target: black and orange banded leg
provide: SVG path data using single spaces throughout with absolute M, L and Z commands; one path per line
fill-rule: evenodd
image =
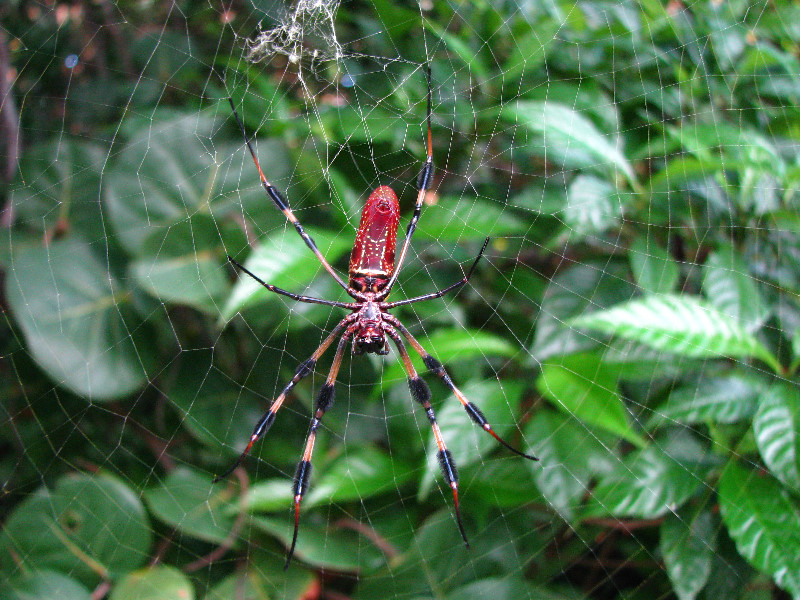
M 418 376 L 403 342 L 397 332 L 389 324 L 384 324 L 383 329 L 393 340 L 398 350 L 403 365 L 409 377 L 408 382 L 412 398 L 422 406 L 430 422 L 438 449 L 437 458 L 445 480 L 451 489 L 453 494 L 456 519 L 459 530 L 465 545 L 469 548 L 469 543 L 464 529 L 459 507 L 458 486 L 458 474 L 455 462 L 450 452 L 447 448 L 436 419 L 435 414 L 430 402 L 431 394 L 429 387 L 423 379 Z
M 335 384 L 348 341 L 357 328 L 357 325 L 349 328 L 341 337 L 328 375 L 325 383 L 320 389 L 317 396 L 315 412 L 311 420 L 304 451 L 301 459 L 297 466 L 293 483 L 294 507 L 294 529 L 291 545 L 287 555 L 284 570 L 288 568 L 294 553 L 299 531 L 300 503 L 308 488 L 312 469 L 311 462 L 317 431 L 325 412 L 333 405 L 335 394 Z
M 455 385 L 441 362 L 429 354 L 400 322 L 392 316 L 384 314 L 383 318 L 398 329 L 422 358 L 423 362 L 430 372 L 439 377 L 451 390 L 460 402 L 471 419 L 479 426 L 501 444 L 514 453 L 530 460 L 538 461 L 537 457 L 523 452 L 515 448 L 499 436 L 493 429 L 484 414 L 476 405 L 469 401 Z
M 234 117 L 242 133 L 249 151 L 258 171 L 261 182 L 267 194 L 277 207 L 294 226 L 296 230 L 306 244 L 317 257 L 323 266 L 339 285 L 353 295 L 351 290 L 336 272 L 321 253 L 314 241 L 304 229 L 292 211 L 287 200 L 280 191 L 269 182 L 263 172 L 254 149 L 247 135 L 244 125 L 239 116 L 232 98 L 228 98 Z
M 216 483 L 224 479 L 237 468 L 249 453 L 253 446 L 270 428 L 275 420 L 276 414 L 283 404 L 288 394 L 297 383 L 313 371 L 316 363 L 339 333 L 357 317 L 354 313 L 344 318 L 325 339 L 311 357 L 298 366 L 294 375 L 271 405 L 268 410 L 257 423 L 246 447 L 230 468 L 220 475 L 214 478 L 213 483 Z

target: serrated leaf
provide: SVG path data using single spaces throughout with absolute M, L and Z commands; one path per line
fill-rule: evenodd
M 486 455 L 500 446 L 491 436 L 475 425 L 457 399 L 451 394 L 436 412 L 437 421 L 446 444 L 458 468 L 462 468 L 480 461 Z M 515 414 L 523 389 L 523 383 L 518 381 L 503 382 L 493 381 L 482 381 L 469 384 L 460 389 L 466 398 L 482 410 L 498 435 L 504 438 L 515 426 Z M 426 499 L 436 479 L 441 476 L 440 467 L 437 457 L 438 448 L 432 434 L 427 445 L 425 471 L 421 479 L 418 494 L 420 500 Z
M 193 600 L 195 596 L 192 583 L 183 573 L 173 566 L 165 565 L 159 565 L 131 573 L 121 580 L 114 588 L 110 596 L 110 600 Z
M 631 426 L 629 414 L 617 390 L 618 380 L 614 370 L 605 370 L 598 357 L 591 355 L 581 355 L 571 359 L 567 365 L 557 364 L 545 364 L 536 382 L 537 390 L 560 410 L 586 423 L 606 430 L 642 448 L 646 445 L 644 440 Z
M 74 238 L 53 243 L 46 247 L 31 247 L 14 254 L 10 265 L 11 271 L 5 279 L 6 292 L 11 310 L 25 337 L 27 347 L 41 368 L 57 383 L 93 401 L 106 401 L 126 396 L 147 382 L 147 375 L 142 363 L 148 358 L 148 347 L 134 343 L 131 332 L 140 324 L 124 319 L 127 295 L 118 282 L 91 252 L 88 245 Z
M 318 481 L 313 482 L 303 506 L 358 500 L 364 500 L 378 494 L 396 490 L 401 485 L 412 478 L 414 471 L 412 467 L 373 447 L 368 446 L 348 452 L 329 465 L 321 475 Z
M 613 172 L 617 170 L 622 172 L 630 182 L 635 184 L 635 175 L 632 167 L 615 143 L 602 134 L 588 118 L 566 106 L 555 102 L 540 101 L 519 101 L 504 108 L 501 113 L 506 120 L 524 127 L 537 136 L 541 136 L 542 153 L 547 160 L 558 162 L 568 168 L 595 168 Z M 532 140 L 527 144 L 534 145 Z
M 754 337 L 733 319 L 695 297 L 663 295 L 644 297 L 604 311 L 599 311 L 574 319 L 570 323 L 576 327 L 589 329 L 643 343 L 656 349 L 685 356 L 714 358 L 725 357 L 752 357 L 759 358 L 779 372 L 781 367 L 776 358 Z
M 800 493 L 800 393 L 796 386 L 780 382 L 772 385 L 760 400 L 758 411 L 753 421 L 753 427 L 759 451 L 764 461 L 774 475 L 786 485 Z
M 329 277 L 320 262 L 293 228 L 286 228 L 281 234 L 262 241 L 260 245 L 251 252 L 244 263 L 245 267 L 266 282 L 292 292 L 301 294 L 316 275 Z M 242 309 L 263 302 L 278 301 L 279 295 L 269 291 L 245 273 L 241 273 L 222 311 L 221 319 L 226 322 Z M 312 237 L 329 263 L 333 263 L 351 247 L 351 243 L 341 236 L 337 237 L 310 228 L 305 229 Z M 293 302 L 290 298 L 283 297 L 284 301 Z
M 666 294 L 674 291 L 678 281 L 679 271 L 677 264 L 668 253 L 656 243 L 642 237 L 637 237 L 629 249 L 629 257 L 633 274 L 637 284 L 642 291 L 652 294 Z
M 603 442 L 584 426 L 568 415 L 547 410 L 539 410 L 525 427 L 525 436 L 529 441 L 528 451 L 539 457 L 539 463 L 528 463 L 536 485 L 552 508 L 569 521 L 588 490 L 589 480 L 610 471 L 613 467 L 615 459 Z
M 215 486 L 210 478 L 185 468 L 179 468 L 169 474 L 161 484 L 145 490 L 144 496 L 150 510 L 157 518 L 182 532 L 183 534 L 213 543 L 220 543 L 225 540 L 233 525 L 233 520 L 228 509 L 233 499 L 230 490 L 221 485 Z
M 615 517 L 655 518 L 676 510 L 703 485 L 703 481 L 710 469 L 706 456 L 707 451 L 691 435 L 678 433 L 666 439 L 661 439 L 642 450 L 632 453 L 616 466 L 613 472 L 601 478 L 594 490 L 589 504 L 583 512 L 583 516 L 611 515 Z
M 758 569 L 771 575 L 777 585 L 787 590 L 795 596 L 800 596 L 800 510 L 796 500 L 773 478 L 745 468 L 732 459 L 723 472 L 718 485 L 719 501 L 724 522 L 741 555 Z
M 701 378 L 694 383 L 677 388 L 670 395 L 666 403 L 657 408 L 649 422 L 649 427 L 667 420 L 671 420 L 689 424 L 708 422 L 731 423 L 751 418 L 757 409 L 757 402 L 760 395 L 766 388 L 767 384 L 761 379 L 745 372 L 733 372 L 726 375 L 706 377 Z
M 682 510 L 666 516 L 660 528 L 660 549 L 673 589 L 680 600 L 693 600 L 704 587 L 711 572 L 712 561 L 716 548 L 715 523 L 710 511 L 702 509 L 698 510 Z
M 709 257 L 704 267 L 703 289 L 708 302 L 724 314 L 735 319 L 748 331 L 753 332 L 761 327 L 769 315 L 769 311 L 746 265 L 737 251 L 729 246 L 723 246 Z

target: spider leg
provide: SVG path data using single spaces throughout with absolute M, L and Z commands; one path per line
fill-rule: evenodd
M 235 119 L 241 130 L 246 144 L 257 169 L 260 177 L 261 182 L 267 194 L 277 207 L 293 225 L 306 244 L 317 257 L 323 266 L 328 272 L 337 282 L 340 286 L 349 292 L 349 288 L 324 257 L 309 234 L 305 231 L 301 224 L 294 214 L 290 207 L 288 202 L 281 192 L 270 183 L 266 178 L 263 172 L 254 149 L 247 135 L 245 127 L 238 114 L 232 98 L 228 98 L 231 106 Z
M 500 443 L 512 452 L 530 460 L 538 461 L 538 458 L 515 448 L 503 439 L 494 431 L 482 411 L 465 397 L 461 391 L 457 388 L 441 363 L 427 352 L 394 315 L 383 314 L 383 318 L 398 329 L 422 358 L 425 365 L 429 371 L 439 377 L 451 390 L 460 402 L 471 419 Z
M 469 270 L 462 279 L 450 285 L 443 289 L 436 292 L 412 298 L 390 303 L 381 303 L 381 309 L 388 310 L 400 306 L 441 297 L 451 291 L 461 287 L 468 282 L 483 254 L 489 242 L 489 238 L 487 237 L 478 255 Z
M 427 64 L 427 156 L 417 180 L 418 193 L 412 217 L 407 227 L 406 235 L 398 258 L 395 265 L 394 272 L 386 285 L 376 299 L 381 300 L 387 297 L 398 276 L 406 255 L 420 216 L 424 198 L 427 191 L 431 186 L 434 171 L 431 123 L 432 104 L 431 71 L 430 64 Z
M 403 365 L 409 377 L 408 382 L 412 398 L 422 406 L 430 422 L 438 448 L 437 456 L 444 478 L 452 489 L 456 519 L 459 530 L 465 545 L 469 548 L 469 543 L 467 539 L 460 514 L 458 492 L 458 474 L 455 462 L 450 452 L 447 448 L 436 419 L 435 414 L 430 402 L 431 392 L 425 381 L 418 376 L 403 342 L 401 338 L 392 326 L 384 323 L 383 329 L 393 340 L 398 350 Z
M 297 301 L 309 303 L 321 304 L 331 306 L 352 309 L 356 308 L 354 303 L 348 303 L 331 301 L 307 296 L 299 295 L 282 289 L 267 283 L 246 268 L 230 256 L 228 256 L 229 262 L 237 269 L 243 272 L 267 289 L 272 292 L 289 297 Z
M 353 321 L 356 317 L 355 313 L 344 318 L 325 339 L 311 357 L 299 365 L 293 377 L 287 384 L 279 396 L 273 401 L 268 410 L 257 423 L 246 447 L 232 466 L 220 475 L 214 478 L 213 483 L 216 483 L 224 479 L 239 466 L 257 441 L 267 432 L 274 422 L 276 414 L 281 407 L 290 390 L 302 379 L 313 371 L 316 363 L 342 329 Z
M 312 467 L 311 461 L 318 427 L 325 412 L 332 406 L 335 395 L 335 384 L 348 340 L 358 326 L 354 324 L 341 337 L 325 384 L 321 387 L 317 396 L 315 412 L 311 420 L 304 451 L 301 459 L 297 466 L 293 482 L 294 502 L 294 529 L 291 545 L 287 555 L 284 570 L 288 568 L 294 553 L 299 531 L 300 503 L 308 488 Z

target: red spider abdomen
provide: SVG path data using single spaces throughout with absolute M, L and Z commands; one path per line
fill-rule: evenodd
M 399 212 L 399 203 L 395 192 L 388 186 L 380 186 L 371 193 L 363 209 L 359 228 L 357 232 L 349 266 L 350 285 L 358 291 L 371 291 L 376 292 L 383 288 L 393 273 Z

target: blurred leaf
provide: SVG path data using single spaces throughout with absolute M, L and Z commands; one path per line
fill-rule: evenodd
M 582 355 L 570 358 L 566 364 L 545 364 L 536 382 L 537 390 L 562 411 L 589 424 L 602 428 L 640 447 L 644 447 L 647 443 L 631 426 L 629 414 L 617 390 L 618 380 L 613 371 L 605 370 L 597 357 L 590 355 Z
M 159 565 L 131 573 L 121 580 L 114 588 L 110 596 L 110 600 L 195 600 L 194 589 L 190 580 L 176 568 L 168 565 Z
M 83 583 L 95 584 L 103 577 L 116 577 L 142 565 L 149 555 L 152 535 L 151 526 L 137 493 L 115 477 L 106 474 L 92 476 L 75 474 L 59 478 L 52 491 L 42 488 L 17 506 L 4 525 L 3 542 L 5 550 L 23 558 L 26 568 L 33 570 L 51 570 L 74 576 Z
M 666 403 L 656 409 L 650 421 L 649 427 L 667 420 L 691 424 L 707 422 L 732 423 L 750 418 L 756 413 L 758 397 L 767 389 L 764 381 L 745 371 L 733 371 L 725 375 L 704 377 L 676 389 L 670 395 Z
M 679 273 L 678 265 L 666 251 L 654 242 L 642 237 L 637 237 L 629 248 L 629 258 L 636 283 L 642 291 L 648 294 L 667 294 L 674 291 L 678 283 Z
M 703 288 L 708 302 L 728 317 L 735 319 L 749 332 L 754 332 L 762 326 L 769 315 L 769 311 L 741 255 L 730 246 L 724 245 L 708 258 L 705 266 Z
M 503 108 L 501 114 L 509 122 L 523 126 L 537 136 L 541 136 L 541 147 L 537 150 L 549 160 L 558 162 L 567 168 L 596 168 L 613 172 L 619 170 L 631 184 L 636 184 L 633 168 L 618 147 L 597 129 L 593 123 L 584 116 L 566 106 L 554 102 L 520 101 Z
M 723 519 L 740 553 L 757 568 L 771 575 L 777 585 L 796 596 L 800 596 L 800 511 L 796 500 L 772 478 L 742 467 L 733 460 L 728 463 L 719 481 L 719 501 Z
M 18 577 L 8 579 L 0 583 L 0 596 L 5 600 L 56 600 L 60 599 L 71 600 L 91 600 L 92 596 L 85 587 L 73 579 L 53 571 L 34 571 Z
M 715 527 L 714 519 L 708 510 L 683 510 L 673 514 L 667 514 L 660 528 L 660 547 L 666 568 L 676 594 L 680 600 L 694 600 L 707 582 L 711 571 L 712 560 L 716 550 Z
M 567 204 L 563 212 L 564 222 L 569 227 L 570 235 L 580 237 L 599 234 L 616 225 L 622 214 L 622 207 L 613 187 L 606 181 L 590 175 L 580 175 L 571 182 L 567 191 Z
M 583 512 L 582 517 L 611 515 L 616 518 L 633 518 L 650 519 L 662 516 L 677 509 L 703 486 L 703 480 L 711 469 L 707 461 L 707 450 L 700 445 L 696 439 L 685 433 L 676 433 L 667 438 L 658 440 L 643 449 L 633 452 L 616 465 L 614 471 L 602 477 L 594 489 L 589 503 Z
M 229 515 L 228 507 L 235 499 L 229 486 L 223 483 L 215 485 L 211 483 L 211 479 L 187 468 L 179 468 L 167 475 L 160 485 L 145 490 L 144 497 L 151 512 L 159 519 L 186 535 L 212 543 L 221 543 L 226 539 L 233 525 L 233 520 Z
M 315 276 L 329 277 L 321 263 L 292 228 L 285 228 L 280 236 L 273 236 L 266 240 L 251 252 L 244 263 L 245 267 L 266 282 L 292 292 L 302 294 Z M 222 311 L 221 319 L 227 321 L 244 308 L 258 303 L 279 301 L 279 295 L 269 291 L 245 273 L 240 273 L 231 293 Z M 342 237 L 333 237 L 329 234 L 312 229 L 306 229 L 330 264 L 334 264 L 351 247 L 351 243 Z M 294 301 L 284 296 L 281 301 L 294 304 Z
M 549 50 L 555 46 L 555 38 L 562 25 L 553 19 L 541 18 L 537 22 L 536 27 L 531 29 L 527 34 L 515 40 L 511 54 L 506 60 L 502 68 L 503 76 L 509 79 L 535 72 L 544 62 Z
M 760 398 L 758 411 L 753 421 L 753 427 L 760 454 L 772 473 L 782 482 L 796 492 L 800 494 L 800 392 L 795 385 L 776 381 Z
M 146 384 L 147 376 L 143 363 L 149 364 L 148 347 L 133 342 L 132 331 L 140 325 L 125 319 L 127 294 L 117 281 L 92 253 L 88 245 L 73 238 L 52 243 L 47 247 L 31 247 L 14 254 L 5 283 L 9 305 L 25 337 L 27 347 L 41 368 L 57 383 L 93 401 L 106 401 L 126 396 Z
M 444 439 L 458 469 L 463 468 L 481 461 L 484 456 L 493 450 L 501 447 L 493 437 L 475 425 L 457 399 L 450 395 L 436 412 L 437 421 Z M 523 381 L 480 381 L 469 383 L 461 389 L 465 397 L 481 409 L 497 434 L 505 439 L 515 426 L 516 413 L 523 389 Z M 419 485 L 418 498 L 423 501 L 427 498 L 435 482 L 441 475 L 437 454 L 438 449 L 434 438 L 429 435 L 426 454 L 427 458 L 425 470 Z
M 313 482 L 303 506 L 309 506 L 358 500 L 363 501 L 375 495 L 389 491 L 395 491 L 413 476 L 414 472 L 412 467 L 373 447 L 366 447 L 347 452 L 329 465 L 320 476 L 318 481 Z
M 488 236 L 494 237 L 509 236 L 524 234 L 531 225 L 503 205 L 472 197 L 453 198 L 443 197 L 435 205 L 423 207 L 423 214 L 414 239 L 426 239 L 442 243 L 464 243 L 471 240 L 481 241 Z
M 644 343 L 656 349 L 686 356 L 718 358 L 727 356 L 759 358 L 779 372 L 781 367 L 776 358 L 755 338 L 729 317 L 695 297 L 662 295 L 637 300 L 603 311 L 598 311 L 572 320 L 571 324 L 576 327 L 595 330 L 607 334 Z
M 608 446 L 590 430 L 569 415 L 546 410 L 539 410 L 525 427 L 525 438 L 531 441 L 527 451 L 534 453 L 540 460 L 539 464 L 529 463 L 536 484 L 551 507 L 569 521 L 587 493 L 590 479 L 608 473 L 613 467 L 615 459 Z
M 269 512 L 284 511 L 292 505 L 294 495 L 293 488 L 290 480 L 282 478 L 276 478 L 256 481 L 248 488 L 245 500 L 247 510 L 253 512 Z M 237 511 L 238 507 L 231 505 L 229 512 Z M 307 506 L 308 502 L 304 499 L 303 506 Z

